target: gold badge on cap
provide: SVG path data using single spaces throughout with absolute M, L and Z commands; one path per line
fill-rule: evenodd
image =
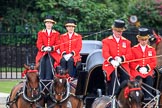
M 126 48 L 126 43 L 124 41 L 122 44 L 123 49 L 124 48 Z
M 148 56 L 152 56 L 152 51 L 148 51 Z

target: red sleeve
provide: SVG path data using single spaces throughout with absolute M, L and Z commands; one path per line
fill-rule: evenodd
M 108 39 L 103 39 L 102 42 L 102 53 L 103 57 L 105 60 L 109 60 L 111 57 L 112 59 L 112 57 L 109 52 L 110 52 L 109 49 L 109 43 L 108 45 L 109 41 Z
M 82 46 L 82 36 L 81 35 L 77 36 L 76 40 L 75 41 L 75 42 L 77 46 L 75 47 L 74 48 L 72 51 L 74 54 L 74 56 L 79 54 L 81 50 Z
M 37 40 L 36 45 L 39 51 L 40 49 L 40 52 L 43 46 L 44 46 L 43 41 L 42 35 L 43 36 L 41 32 L 42 31 L 38 32 Z

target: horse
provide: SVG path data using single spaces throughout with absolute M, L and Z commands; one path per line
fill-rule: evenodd
M 82 108 L 83 106 L 83 102 L 81 98 L 79 98 L 75 95 L 75 91 L 70 85 L 70 83 L 68 79 L 67 71 L 65 72 L 66 71 L 61 71 L 60 70 L 61 74 L 57 72 L 54 76 L 54 78 L 50 87 L 50 91 L 49 95 L 50 99 L 48 99 L 48 103 L 47 107 L 50 108 Z
M 162 70 L 162 49 L 161 51 L 162 47 L 162 38 L 159 34 L 154 31 L 151 32 L 153 32 L 153 36 L 152 34 L 149 40 L 150 45 L 155 48 L 157 57 L 158 58 L 157 61 L 157 68 L 160 70 Z
M 136 80 L 130 81 L 131 80 L 127 81 L 122 82 L 122 83 L 116 93 L 115 93 L 116 95 L 111 97 L 107 96 L 102 96 L 95 99 L 92 105 L 92 108 L 112 108 L 112 105 L 114 108 L 114 101 L 115 98 L 117 102 L 115 102 L 115 106 L 119 107 L 120 108 L 142 108 L 142 102 L 144 94 L 143 93 L 141 88 L 142 82 L 143 81 L 134 81 Z
M 41 86 L 39 82 L 39 77 L 37 67 L 38 69 L 38 65 L 34 66 L 34 65 L 29 66 L 24 64 L 25 69 L 26 69 L 22 74 L 22 75 L 26 75 L 26 80 L 22 82 L 21 82 L 13 87 L 9 96 L 7 99 L 6 106 L 10 108 L 44 108 L 44 95 L 41 91 Z
M 153 36 L 152 34 L 149 40 L 150 45 L 155 48 L 157 57 L 157 65 L 155 69 L 154 69 L 157 74 L 156 76 L 157 78 L 156 77 L 157 82 L 156 80 L 157 85 L 156 83 L 156 89 L 158 89 L 162 94 L 162 83 L 161 85 L 162 81 L 162 74 L 161 76 L 162 72 L 162 49 L 161 51 L 162 47 L 162 38 L 159 34 L 157 30 L 156 29 L 152 31 Z M 160 94 L 160 99 L 159 104 L 160 108 L 162 108 L 161 105 L 162 107 L 162 97 Z

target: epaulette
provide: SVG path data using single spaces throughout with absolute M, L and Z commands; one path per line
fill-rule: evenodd
M 74 34 L 74 35 L 79 36 L 79 34 L 75 33 Z
M 152 46 L 148 45 L 148 48 L 154 48 Z
M 113 36 L 111 35 L 107 38 L 109 39 L 113 39 Z
M 40 32 L 46 32 L 46 29 L 44 29 Z
M 56 33 L 56 30 L 52 29 L 52 33 Z
M 122 38 L 120 39 L 127 40 L 126 38 L 122 36 Z
M 66 36 L 68 34 L 66 33 L 65 33 L 60 36 Z
M 136 45 L 132 46 L 134 47 L 138 47 L 140 45 L 138 44 Z

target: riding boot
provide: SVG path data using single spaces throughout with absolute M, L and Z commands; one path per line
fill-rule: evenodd
M 151 98 L 150 94 L 149 93 L 151 93 L 152 94 L 152 89 L 150 87 L 153 87 L 153 78 L 151 76 L 146 77 L 145 79 L 143 79 L 143 82 L 150 86 L 150 87 L 144 86 L 146 90 L 147 90 L 148 92 L 145 91 L 144 94 L 145 95 L 145 98 Z M 149 93 L 148 93 L 149 92 Z
M 46 67 L 45 65 L 46 69 L 46 78 L 45 76 L 46 80 L 52 80 L 53 78 L 54 71 L 53 67 L 54 69 L 53 63 L 54 65 L 54 59 L 50 56 L 51 57 L 47 57 L 46 60 Z M 49 56 L 49 55 L 48 54 L 48 56 Z
M 72 57 L 68 60 L 67 65 L 70 77 L 74 77 L 75 76 L 74 67 L 74 59 Z
M 40 79 L 44 80 L 45 78 L 45 67 L 46 55 L 42 57 L 40 61 L 39 72 Z
M 67 62 L 63 56 L 60 61 L 60 64 L 62 68 L 66 70 L 67 68 Z
M 127 80 L 131 79 L 130 78 L 128 74 L 129 73 L 125 73 L 127 72 L 125 71 L 119 67 L 118 66 L 118 71 L 120 75 L 120 85 L 123 81 Z
M 107 93 L 109 94 L 107 95 L 113 95 L 113 90 L 115 92 L 117 88 L 117 84 L 118 85 L 116 81 L 115 83 L 115 79 L 116 75 L 115 77 L 115 72 L 111 72 L 113 73 L 110 75 L 111 80 L 110 78 L 110 81 L 107 82 L 108 89 Z M 115 85 L 115 86 L 114 87 L 114 85 Z

